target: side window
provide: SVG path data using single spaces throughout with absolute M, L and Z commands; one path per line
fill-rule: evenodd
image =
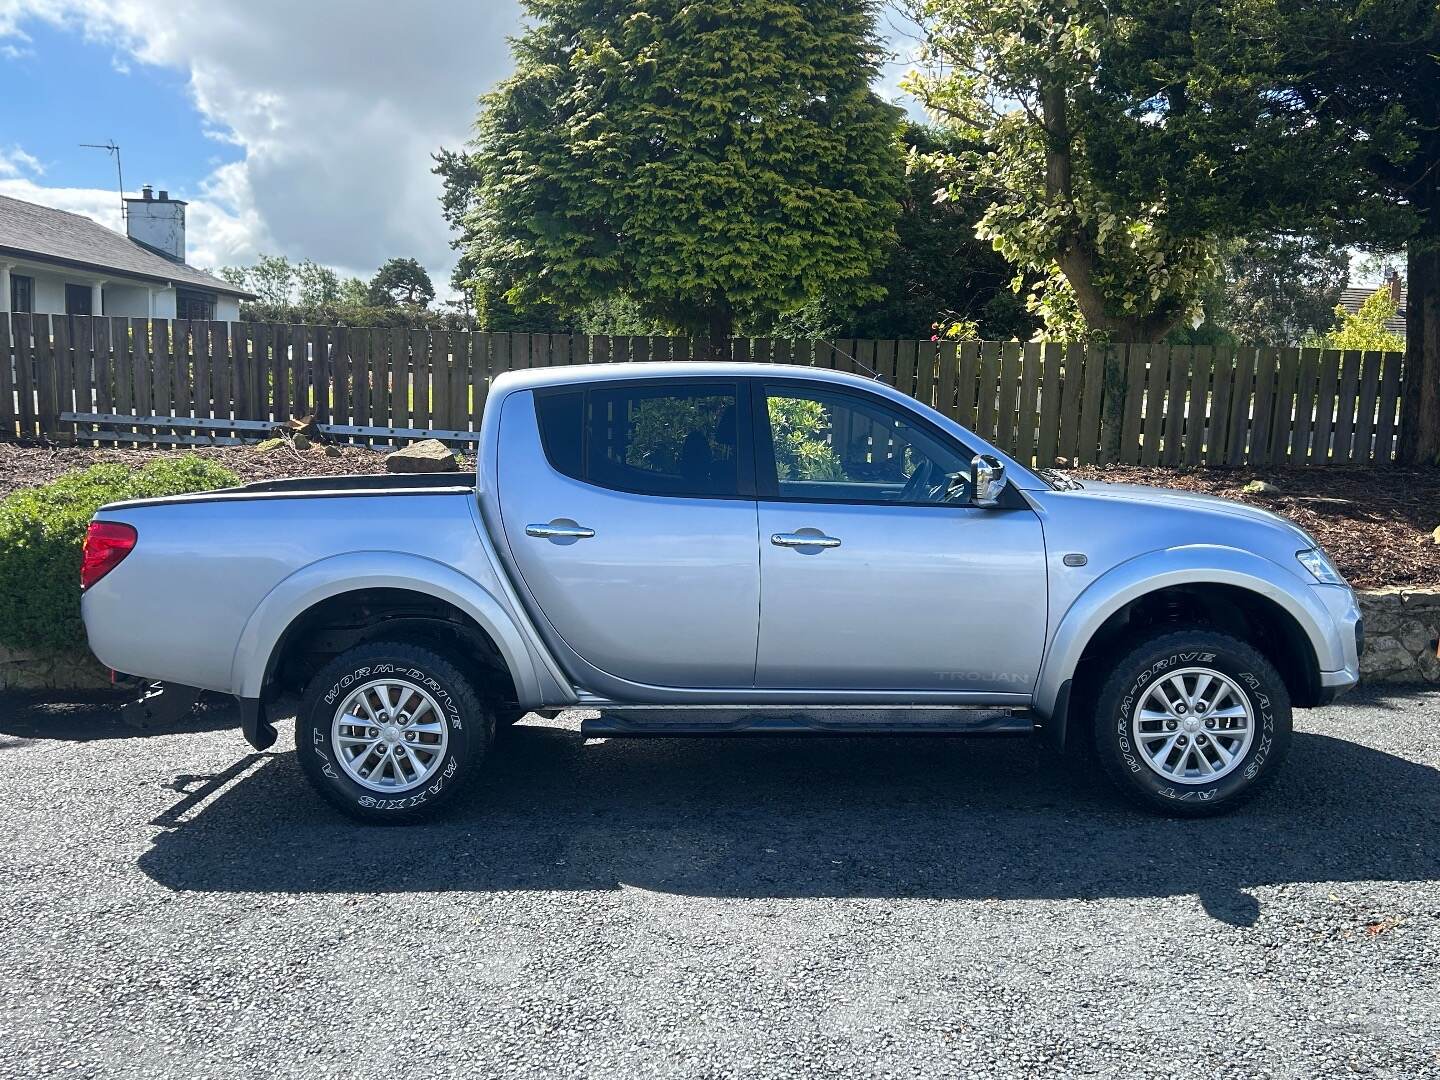
M 766 404 L 772 439 L 775 489 L 780 498 L 860 502 L 962 504 L 969 501 L 969 456 L 961 447 L 941 439 L 886 402 L 845 393 L 835 393 L 816 388 L 780 385 L 767 386 Z
M 738 391 L 733 384 L 686 384 L 670 382 L 648 385 L 600 384 L 586 390 L 537 394 L 537 415 L 547 459 L 559 472 L 597 485 L 642 494 L 682 496 L 734 496 L 739 492 Z

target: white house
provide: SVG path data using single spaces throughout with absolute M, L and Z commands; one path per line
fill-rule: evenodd
M 127 235 L 123 236 L 85 217 L 0 195 L 0 311 L 237 321 L 241 300 L 254 298 L 250 293 L 185 263 L 185 202 L 160 191 L 157 196 L 147 184 L 139 197 L 125 199 Z

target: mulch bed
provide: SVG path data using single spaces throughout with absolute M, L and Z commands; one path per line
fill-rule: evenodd
M 1397 586 L 1433 587 L 1440 584 L 1440 546 L 1431 537 L 1440 522 L 1440 470 L 1336 466 L 1280 469 L 1187 469 L 1110 466 L 1070 470 L 1078 480 L 1096 479 L 1170 487 L 1216 495 L 1269 509 L 1299 524 L 1317 538 L 1349 581 L 1358 588 Z M 262 451 L 252 446 L 195 449 L 191 451 L 233 470 L 244 482 L 298 476 L 384 472 L 384 452 L 345 446 L 338 457 L 330 457 L 318 446 L 302 452 L 287 445 Z M 90 447 L 37 447 L 0 443 L 0 497 L 16 489 L 45 483 L 70 470 L 108 461 L 135 465 L 175 450 L 109 449 Z M 1249 494 L 1242 487 L 1256 478 L 1280 487 L 1280 495 Z
M 1433 532 L 1440 523 L 1440 468 L 1420 468 L 1327 466 L 1303 468 L 1244 469 L 1193 468 L 1189 469 L 1112 466 L 1071 469 L 1073 477 L 1168 487 L 1214 495 L 1269 509 L 1311 532 L 1350 583 L 1359 589 L 1392 586 L 1433 587 L 1440 584 L 1440 545 L 1433 540 Z M 1252 480 L 1264 480 L 1282 489 L 1279 495 L 1250 494 L 1241 490 Z

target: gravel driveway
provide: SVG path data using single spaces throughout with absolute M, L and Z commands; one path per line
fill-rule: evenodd
M 676 1076 L 1440 1076 L 1440 692 L 1360 693 L 1329 709 L 1303 714 L 1285 778 L 1258 803 L 1231 818 L 1183 824 L 1123 809 L 1098 780 L 1032 742 L 946 739 L 579 741 L 573 718 L 515 728 L 490 765 L 487 786 L 443 821 L 410 829 L 355 826 L 328 809 L 303 783 L 285 734 L 273 753 L 248 754 L 227 707 L 192 718 L 183 732 L 136 737 L 103 705 L 51 710 L 24 699 L 0 698 L 0 1074 L 125 1077 Z

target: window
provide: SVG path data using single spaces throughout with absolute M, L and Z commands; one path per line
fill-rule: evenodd
M 65 314 L 70 315 L 92 315 L 92 291 L 89 285 L 65 284 Z
M 176 289 L 176 318 L 194 320 L 214 320 L 216 309 L 216 294 L 188 289 Z
M 559 472 L 601 486 L 649 495 L 725 497 L 739 494 L 739 459 L 738 388 L 732 383 L 682 383 L 667 379 L 662 383 L 597 385 L 585 391 L 543 392 L 537 395 L 537 417 L 547 458 Z
M 771 445 L 758 465 L 759 480 L 781 498 L 813 501 L 880 502 L 914 504 L 965 504 L 970 500 L 969 453 L 905 412 L 877 398 L 819 388 L 771 384 L 765 394 Z
M 10 278 L 11 284 L 10 311 L 20 313 L 32 313 L 34 309 L 34 278 L 27 276 L 12 274 Z

